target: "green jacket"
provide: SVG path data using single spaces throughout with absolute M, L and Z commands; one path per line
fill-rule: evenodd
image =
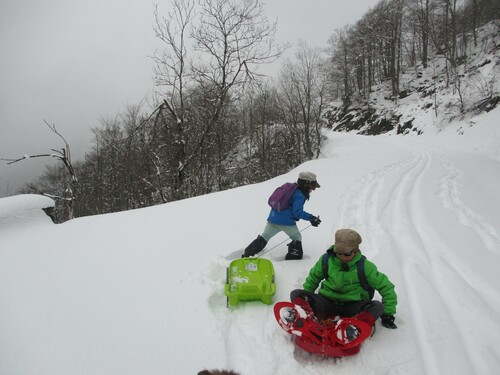
M 330 256 L 328 260 L 328 273 L 329 277 L 323 281 L 322 256 L 311 270 L 303 286 L 304 290 L 314 293 L 320 284 L 319 294 L 327 298 L 341 303 L 346 302 L 355 302 L 363 300 L 369 300 L 369 293 L 361 286 L 357 272 L 357 263 L 361 258 L 362 255 L 360 251 L 352 260 L 345 265 L 337 256 Z M 396 314 L 397 296 L 394 289 L 394 284 L 390 281 L 386 275 L 378 271 L 376 266 L 367 259 L 365 259 L 364 266 L 365 275 L 369 285 L 379 292 L 382 297 L 382 302 L 384 306 L 384 314 Z

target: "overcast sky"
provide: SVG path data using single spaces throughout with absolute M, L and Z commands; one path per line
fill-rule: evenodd
M 153 92 L 151 57 L 158 46 L 153 30 L 154 16 L 153 3 L 159 2 L 161 11 L 168 8 L 168 1 L 138 0 L 0 0 L 0 158 L 18 157 L 27 154 L 47 153 L 52 148 L 62 148 L 60 140 L 45 126 L 44 119 L 53 124 L 68 139 L 75 160 L 82 157 L 92 144 L 91 127 L 99 127 L 100 118 L 114 116 L 128 104 L 136 104 Z M 339 28 L 354 23 L 380 0 L 266 0 L 265 9 L 270 20 L 278 19 L 277 41 L 295 43 L 301 38 L 314 47 L 326 47 L 328 38 Z M 8 166 L 0 161 L 0 197 L 13 193 L 20 184 L 31 180 L 42 172 L 49 159 L 33 159 Z

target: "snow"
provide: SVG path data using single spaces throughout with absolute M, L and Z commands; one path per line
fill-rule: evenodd
M 414 129 L 403 136 L 391 132 L 377 137 L 327 131 L 320 158 L 265 182 L 139 210 L 79 218 L 55 226 L 42 209 L 55 205 L 50 198 L 34 195 L 22 195 L 0 199 L 0 374 L 17 375 L 125 375 L 194 374 L 203 369 L 228 369 L 244 375 L 357 374 L 496 374 L 500 365 L 500 347 L 496 344 L 500 331 L 500 195 L 500 107 L 476 116 L 460 114 L 456 93 L 437 79 L 438 61 L 434 60 L 416 81 L 412 72 L 405 72 L 401 82 L 411 95 L 395 103 L 385 99 L 389 93 L 383 83 L 374 88 L 371 105 L 389 118 L 400 114 L 402 123 L 412 119 Z M 277 290 L 273 302 L 288 301 L 290 292 L 302 285 L 310 269 L 332 243 L 333 233 L 340 228 L 354 228 L 363 236 L 362 250 L 395 284 L 398 295 L 397 330 L 384 329 L 378 322 L 376 334 L 365 342 L 359 355 L 338 360 L 308 355 L 293 344 L 291 337 L 275 322 L 272 306 L 257 302 L 244 302 L 229 310 L 224 292 L 228 255 L 238 255 L 263 230 L 268 212 L 267 199 L 277 186 L 296 180 L 300 171 L 313 171 L 321 184 L 304 208 L 323 220 L 318 229 L 301 220 L 298 225 L 302 231 L 305 256 L 301 261 L 283 261 L 289 240 L 283 232 L 270 241 L 263 256 L 274 263 Z M 492 22 L 479 37 L 483 47 L 471 54 L 474 72 L 464 71 L 464 106 L 480 102 L 488 88 L 496 96 L 500 90 L 498 54 L 494 46 L 497 28 Z M 422 95 L 419 90 L 438 85 L 439 93 L 433 98 Z M 436 100 L 437 108 L 427 106 Z
M 0 199 L 0 232 L 4 231 L 12 226 L 16 227 L 20 222 L 26 224 L 33 221 L 33 222 L 38 224 L 43 223 L 52 223 L 52 221 L 43 211 L 44 208 L 49 208 L 54 207 L 54 201 L 49 198 L 33 194 L 27 194 L 20 196 L 16 196 Z
M 498 345 L 500 306 L 500 196 L 500 135 L 499 108 L 473 119 L 454 123 L 439 132 L 417 136 L 384 135 L 375 137 L 329 132 L 320 158 L 266 182 L 153 207 L 119 213 L 75 219 L 55 226 L 40 208 L 52 205 L 49 198 L 25 195 L 0 199 L 0 373 L 13 375 L 104 374 L 194 374 L 203 369 L 229 369 L 244 375 L 281 374 L 495 374 L 500 364 L 500 350 Z M 321 216 L 322 222 L 318 229 L 301 220 L 305 258 L 300 261 L 283 261 L 288 240 L 282 232 L 270 241 L 267 248 L 277 247 L 262 256 L 274 262 L 277 290 L 274 301 L 288 300 L 290 291 L 301 287 L 310 269 L 332 242 L 333 233 L 344 226 L 358 230 L 363 237 L 362 250 L 395 284 L 398 295 L 397 330 L 388 330 L 377 324 L 377 333 L 366 341 L 359 355 L 338 360 L 312 356 L 295 347 L 290 336 L 275 322 L 272 306 L 257 302 L 244 302 L 228 310 L 224 290 L 228 254 L 243 248 L 262 231 L 268 211 L 267 199 L 277 185 L 296 179 L 300 171 L 313 171 L 321 184 L 305 207 L 308 212 Z

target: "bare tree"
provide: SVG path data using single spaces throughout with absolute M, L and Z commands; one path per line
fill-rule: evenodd
M 275 61 L 282 53 L 275 43 L 274 38 L 276 30 L 276 23 L 270 24 L 264 13 L 263 5 L 260 0 L 201 0 L 201 17 L 200 22 L 193 35 L 196 50 L 201 56 L 194 65 L 195 78 L 198 84 L 208 96 L 213 104 L 208 108 L 209 112 L 204 125 L 203 134 L 207 134 L 216 126 L 225 107 L 230 101 L 239 99 L 245 84 L 251 82 L 258 74 L 255 70 L 257 66 Z M 199 147 L 204 143 L 207 137 L 201 137 Z
M 223 118 L 228 113 L 227 108 L 240 97 L 245 84 L 253 81 L 259 77 L 256 67 L 261 64 L 270 63 L 279 57 L 282 52 L 274 42 L 276 24 L 270 24 L 266 17 L 260 0 L 198 0 L 198 9 L 193 0 L 172 0 L 173 11 L 168 18 L 162 18 L 156 13 L 156 35 L 164 42 L 165 54 L 156 56 L 157 70 L 157 84 L 164 86 L 167 90 L 161 94 L 165 98 L 157 109 L 155 124 L 162 124 L 166 133 L 173 137 L 168 143 L 170 148 L 178 150 L 173 153 L 175 160 L 175 169 L 167 172 L 174 173 L 175 187 L 174 200 L 185 196 L 184 188 L 189 169 L 194 162 L 208 159 L 199 156 L 207 152 L 208 140 L 220 148 L 228 128 Z M 188 58 L 188 42 L 193 44 L 193 55 Z M 221 157 L 214 159 L 216 163 L 220 163 Z
M 392 0 L 388 2 L 386 22 L 388 26 L 387 31 L 387 43 L 389 62 L 389 77 L 391 78 L 393 98 L 397 98 L 399 94 L 399 87 L 401 67 L 401 57 L 402 33 L 404 0 Z
M 421 57 L 422 64 L 424 68 L 427 68 L 428 59 L 429 41 L 429 28 L 430 24 L 429 19 L 429 10 L 430 12 L 429 3 L 430 0 L 416 0 L 416 4 L 417 8 L 416 11 L 418 28 L 422 44 L 421 49 L 422 52 Z
M 329 50 L 331 67 L 330 76 L 331 74 L 332 87 L 339 91 L 332 93 L 334 96 L 341 98 L 345 109 L 349 106 L 351 102 L 353 92 L 353 88 L 351 86 L 351 66 L 349 58 L 349 36 L 351 32 L 351 27 L 344 27 L 344 28 L 336 30 L 335 34 L 331 36 L 328 42 L 330 45 Z
M 70 147 L 65 138 L 59 133 L 54 124 L 50 125 L 45 119 L 44 122 L 48 128 L 60 138 L 64 141 L 64 147 L 60 149 L 51 149 L 52 153 L 29 155 L 23 155 L 22 157 L 13 159 L 1 159 L 10 165 L 21 161 L 33 158 L 48 157 L 56 158 L 58 160 L 63 163 L 67 174 L 64 193 L 63 195 L 52 195 L 44 192 L 38 191 L 38 193 L 48 196 L 52 198 L 65 201 L 68 204 L 67 219 L 74 219 L 74 206 L 78 196 L 78 187 L 79 182 L 77 178 L 71 157 Z
M 290 97 L 288 110 L 293 110 L 293 106 L 299 110 L 300 116 L 296 125 L 302 127 L 301 136 L 299 139 L 303 139 L 302 144 L 298 143 L 297 151 L 303 150 L 306 159 L 311 159 L 319 149 L 320 145 L 320 130 L 321 118 L 323 113 L 326 91 L 326 81 L 324 73 L 325 67 L 325 62 L 319 49 L 309 47 L 306 42 L 301 41 L 296 56 L 296 62 L 289 61 L 283 66 L 280 77 L 281 89 L 281 95 Z
M 187 119 L 186 110 L 186 99 L 190 74 L 189 68 L 188 51 L 187 47 L 189 30 L 195 14 L 195 0 L 171 0 L 172 9 L 167 18 L 160 16 L 157 5 L 155 9 L 156 24 L 155 29 L 156 35 L 164 44 L 165 48 L 160 56 L 157 52 L 154 58 L 156 63 L 155 80 L 157 85 L 166 89 L 162 93 L 163 101 L 157 109 L 157 114 L 154 121 L 154 128 L 163 123 L 166 134 L 171 134 L 173 138 L 171 144 L 174 150 L 172 157 L 177 167 L 176 172 L 172 173 L 175 179 L 174 190 L 176 199 L 183 197 L 180 190 L 184 182 L 185 175 L 184 170 L 186 164 L 187 154 L 186 145 L 187 141 L 185 132 Z M 166 201 L 162 191 L 161 176 L 163 170 L 158 152 L 153 151 L 149 157 L 156 171 L 158 183 L 157 189 L 164 201 Z M 170 121 L 164 118 L 165 109 Z

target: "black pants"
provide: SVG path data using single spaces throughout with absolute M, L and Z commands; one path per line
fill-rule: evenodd
M 351 317 L 361 312 L 366 311 L 370 313 L 376 321 L 383 313 L 384 309 L 382 302 L 376 301 L 365 301 L 342 303 L 331 300 L 321 295 L 300 289 L 296 289 L 291 292 L 290 297 L 291 301 L 298 297 L 299 297 L 307 301 L 310 305 L 314 313 L 319 320 L 322 320 L 332 316 Z

